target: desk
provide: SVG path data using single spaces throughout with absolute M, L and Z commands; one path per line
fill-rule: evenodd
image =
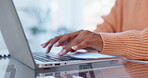
M 42 69 L 34 70 L 21 63 L 16 60 L 12 58 L 7 58 L 3 59 L 0 59 L 0 78 L 148 78 L 148 64 L 137 63 L 124 61 L 112 61 L 102 62 L 86 64 L 76 65 L 62 67 L 47 69 Z M 68 68 L 76 68 L 72 70 L 68 70 Z

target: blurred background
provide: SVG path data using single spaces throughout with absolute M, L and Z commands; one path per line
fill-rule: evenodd
M 41 48 L 41 44 L 54 37 L 62 34 L 67 33 L 73 32 L 81 29 L 85 29 L 93 31 L 96 27 L 97 24 L 101 24 L 103 21 L 104 20 L 100 17 L 103 16 L 108 15 L 115 2 L 115 0 L 13 0 L 16 8 L 24 30 L 30 45 L 32 51 L 37 51 L 37 52 L 41 51 L 45 51 L 46 49 Z M 7 49 L 1 34 L 0 32 L 0 50 L 5 50 Z M 58 50 L 60 48 L 53 48 L 54 50 Z

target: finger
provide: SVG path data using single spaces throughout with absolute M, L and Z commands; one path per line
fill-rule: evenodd
M 66 48 L 65 44 L 63 47 L 62 45 L 62 49 L 65 49 Z M 75 52 L 77 50 L 73 50 L 72 48 L 71 52 Z
M 58 54 L 61 56 L 69 52 L 73 52 L 77 50 L 72 49 L 71 47 L 80 43 L 84 40 L 90 37 L 85 38 L 85 37 L 80 38 L 82 39 L 78 38 L 82 36 L 79 36 L 87 33 L 83 32 L 85 33 L 81 32 L 82 33 L 78 35 L 75 39 L 70 41 L 69 43 L 64 46 L 64 49 Z
M 57 55 L 62 56 L 64 55 L 70 51 L 72 51 L 72 49 L 71 49 L 67 46 L 71 46 L 69 44 L 73 41 L 71 40 L 68 44 L 64 45 L 62 51 Z
M 83 41 L 82 43 L 78 44 L 75 46 L 69 47 L 65 47 L 65 49 L 64 49 L 57 55 L 62 56 L 66 54 L 71 51 L 75 51 L 83 48 L 88 47 L 88 46 L 90 42 L 88 41 Z
M 50 40 L 43 44 L 40 45 L 44 48 L 48 46 L 47 45 L 53 40 L 51 38 Z M 80 30 L 78 31 L 73 33 L 73 34 L 77 34 L 85 30 Z M 58 38 L 61 38 L 65 35 L 60 35 L 62 36 L 58 36 Z M 58 44 L 59 43 L 55 44 L 58 45 Z M 53 39 L 54 39 L 54 38 L 53 37 Z
M 65 50 L 67 49 L 63 49 L 60 53 L 57 54 L 60 56 L 62 56 L 68 53 L 69 52 Z
M 50 52 L 52 47 L 48 47 L 46 51 L 46 53 L 49 53 Z
M 71 49 L 71 48 L 68 48 L 64 49 L 57 55 L 62 56 L 68 53 L 69 52 L 73 52 L 76 51 Z
M 92 36 L 90 32 L 91 31 L 86 30 L 81 32 L 80 31 L 80 35 L 79 33 L 78 36 L 74 38 L 73 39 L 68 45 L 68 46 L 72 46 L 80 43 L 85 40 L 88 40 L 92 38 Z
M 47 45 L 55 38 L 51 39 L 45 43 L 43 44 L 40 45 L 44 48 L 48 46 Z M 73 33 L 76 34 L 77 34 L 85 30 L 80 30 L 76 32 Z M 62 36 L 58 36 L 58 38 L 61 38 L 65 35 L 60 35 Z M 55 44 L 58 45 L 58 44 L 59 43 Z
M 46 53 L 49 53 L 52 47 L 59 39 L 59 37 L 57 37 L 53 39 L 50 41 L 51 42 L 47 44 L 48 48 L 46 51 Z
M 55 43 L 55 46 L 58 47 L 62 45 L 68 44 L 66 43 L 69 42 L 71 38 L 68 34 L 66 35 L 65 35 L 59 40 Z
M 64 36 L 64 35 L 61 36 L 57 37 L 52 40 L 48 43 L 48 48 L 46 52 L 47 53 L 49 53 L 51 49 L 51 48 L 54 44 L 57 46 L 61 45 L 60 44 L 60 43 L 56 41 L 60 41 L 58 40 Z M 79 33 L 83 31 L 84 30 L 79 30 L 81 31 L 74 32 L 74 34 L 78 34 Z M 70 50 L 65 51 L 68 52 Z M 72 36 L 74 37 L 76 35 Z M 70 33 L 70 35 L 71 35 L 71 34 Z M 57 44 L 55 44 L 55 43 L 56 43 Z M 64 51 L 63 52 L 64 54 Z
M 71 47 L 80 43 L 84 40 L 88 38 L 83 37 L 85 36 L 89 35 L 87 34 L 91 32 L 89 31 L 83 31 L 81 32 L 80 32 L 76 38 L 73 39 L 75 40 L 71 40 L 68 44 L 66 44 L 65 48 L 58 54 L 61 56 L 71 51 L 72 53 L 72 51 L 76 51 L 77 50 L 73 50 Z M 82 38 L 82 39 L 81 40 L 81 38 Z
M 71 52 L 75 52 L 76 50 L 71 49 L 70 53 Z
M 79 31 L 72 33 L 64 35 L 59 41 L 58 40 L 56 44 L 55 42 L 55 46 L 57 47 L 63 45 L 66 41 L 66 45 L 69 41 L 72 41 L 70 40 L 74 38 L 81 32 L 85 30 L 79 30 Z
M 65 48 L 70 45 L 73 40 L 72 38 L 70 41 L 66 42 L 62 45 L 63 47 L 64 48 Z
M 63 49 L 63 50 L 57 55 L 62 56 L 68 53 L 69 52 L 75 52 L 77 50 L 74 50 L 70 47 L 75 44 L 73 41 L 70 41 L 69 43 L 65 45 Z
M 91 32 L 87 30 L 85 30 L 81 31 L 78 35 L 77 38 L 81 38 L 87 36 L 90 32 L 91 34 Z
M 89 47 L 89 46 L 91 42 L 92 41 L 86 40 L 88 41 L 84 41 L 79 44 L 76 45 L 71 47 L 73 50 L 77 50 L 82 49 L 88 47 Z
M 52 39 L 51 39 L 47 42 L 40 45 L 44 48 L 46 48 L 49 43 Z
M 61 36 L 57 36 L 57 37 L 51 39 L 45 43 L 44 43 L 40 45 L 44 48 L 48 46 L 46 45 L 50 45 L 50 42 L 55 39 L 58 38 L 64 37 L 63 36 L 62 34 Z
M 65 47 L 65 45 L 62 45 L 63 50 Z
M 84 37 L 76 38 L 67 46 L 70 46 L 71 47 L 79 44 L 83 42 L 87 42 L 86 43 L 90 40 L 91 40 L 92 36 L 91 34 L 86 34 Z M 78 37 L 79 37 L 79 36 L 78 35 Z M 74 49 L 73 48 L 73 50 L 74 50 Z

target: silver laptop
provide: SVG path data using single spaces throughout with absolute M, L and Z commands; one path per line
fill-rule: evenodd
M 48 54 L 43 53 L 45 52 L 37 53 L 32 53 L 31 51 L 27 40 L 21 24 L 17 13 L 15 7 L 13 3 L 13 0 L 0 0 L 0 29 L 4 38 L 6 44 L 11 56 L 15 58 L 26 65 L 32 68 L 32 69 L 41 68 L 47 68 L 61 66 L 77 64 L 84 63 L 96 62 L 101 61 L 99 60 L 87 60 L 87 61 L 83 59 L 79 58 L 72 58 L 74 57 L 67 55 L 69 56 L 54 57 Z M 102 61 L 104 61 L 104 60 L 100 60 Z

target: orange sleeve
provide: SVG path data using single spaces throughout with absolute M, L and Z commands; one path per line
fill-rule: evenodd
M 103 41 L 103 50 L 100 52 L 104 54 L 116 55 L 120 56 L 124 56 L 130 59 L 141 60 L 148 60 L 148 28 L 145 28 L 145 29 L 141 31 L 135 30 L 131 30 L 123 32 L 115 33 L 100 33 Z
M 115 32 L 119 32 L 121 28 L 121 26 L 122 22 L 121 24 L 122 18 L 122 0 L 117 0 L 114 7 L 112 9 L 109 15 L 103 17 L 104 21 L 104 23 L 97 25 L 97 29 L 96 27 L 95 32 L 108 32 L 112 33 Z

